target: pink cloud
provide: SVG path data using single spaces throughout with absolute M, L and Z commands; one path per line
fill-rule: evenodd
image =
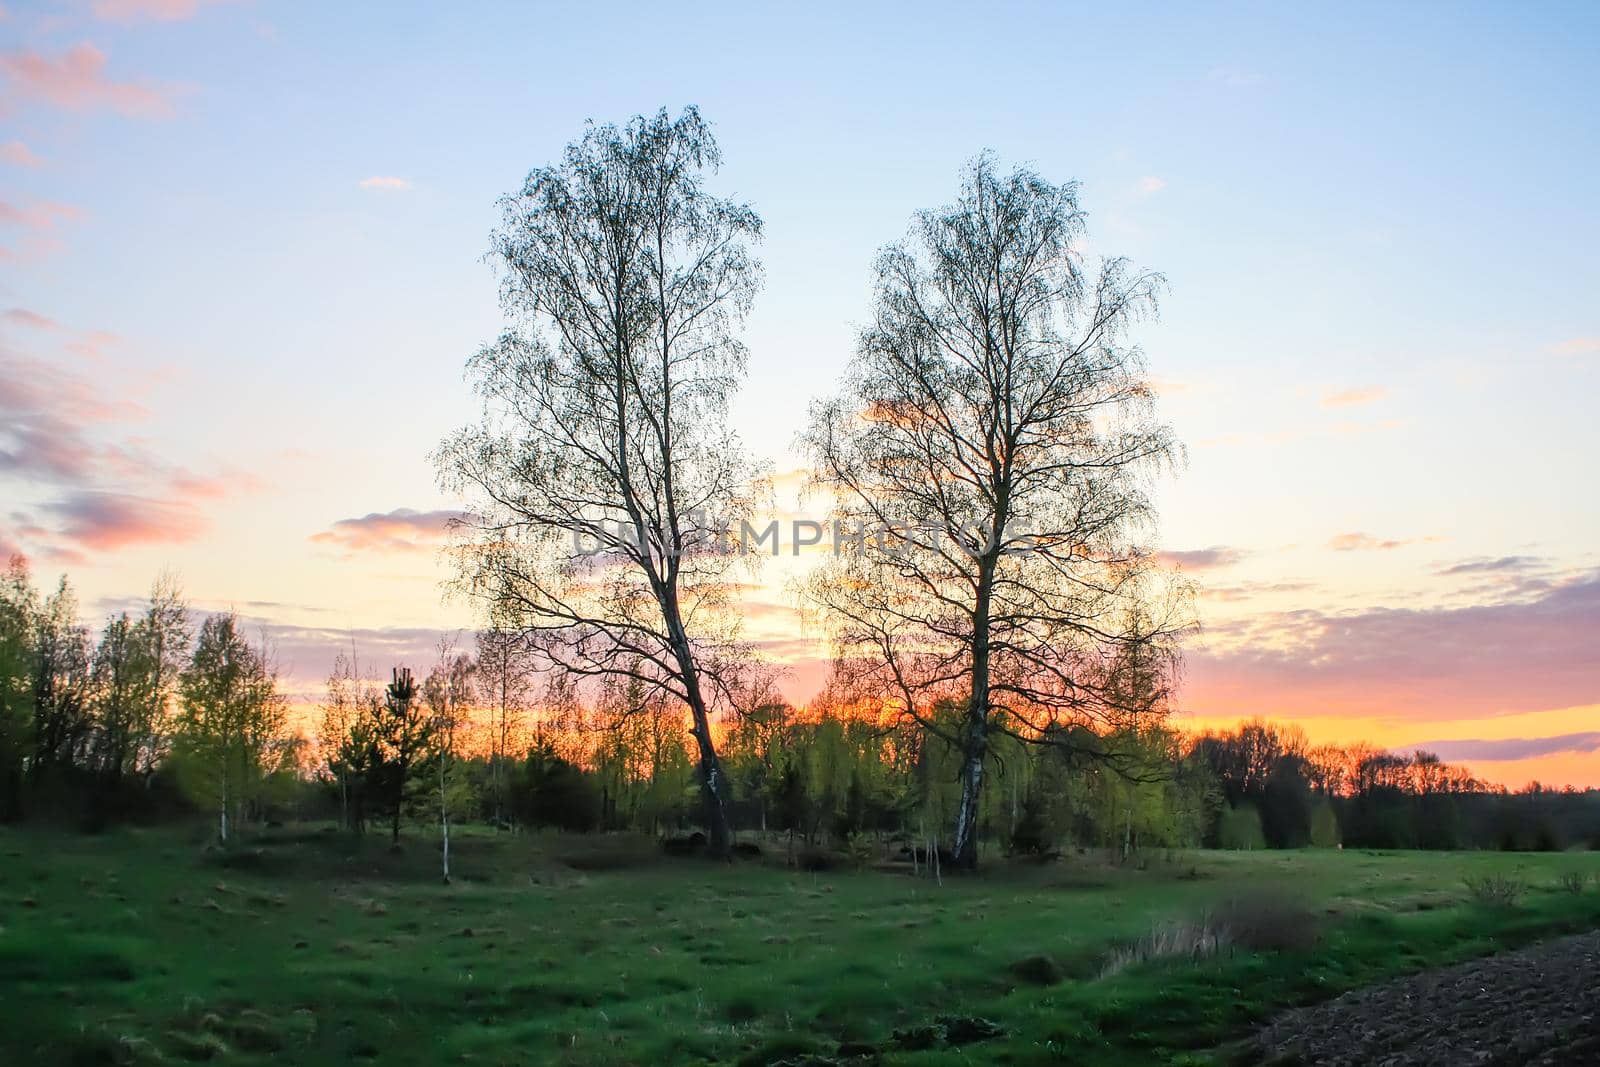
M 1380 718 L 1397 721 L 1432 722 L 1600 703 L 1600 656 L 1595 655 L 1594 636 L 1600 629 L 1600 574 L 1599 570 L 1547 586 L 1530 597 L 1524 589 L 1502 601 L 1467 606 L 1424 609 L 1374 609 L 1350 614 L 1298 611 L 1264 614 L 1238 624 L 1209 626 L 1210 634 L 1228 639 L 1228 647 L 1195 647 L 1186 656 L 1183 708 L 1204 716 L 1315 718 Z
M 145 83 L 111 81 L 105 74 L 106 57 L 99 49 L 85 41 L 54 58 L 34 51 L 17 51 L 0 54 L 0 74 L 4 75 L 14 93 L 24 98 L 40 100 L 71 111 L 84 112 L 107 109 L 129 117 L 163 118 L 173 112 L 173 89 Z
M 11 140 L 0 145 L 0 162 L 10 165 L 28 168 L 35 168 L 41 165 L 43 161 L 24 143 L 19 140 Z
M 4 314 L 4 318 L 7 322 L 24 326 L 34 329 L 55 331 L 61 329 L 60 324 L 44 316 L 23 308 L 18 307 L 7 310 Z
M 61 522 L 60 536 L 80 547 L 104 551 L 145 543 L 177 543 L 192 540 L 205 530 L 206 524 L 199 512 L 186 503 L 107 491 L 83 490 L 46 505 L 44 509 Z
M 389 176 L 374 176 L 361 180 L 358 184 L 360 188 L 372 190 L 401 191 L 412 189 L 412 183 L 408 180 L 399 177 Z
M 222 0 L 96 0 L 92 8 L 94 15 L 101 20 L 125 23 L 142 20 L 161 21 L 182 21 L 194 17 L 203 7 L 212 6 Z
M 1244 558 L 1245 553 L 1238 549 L 1225 546 L 1213 546 L 1205 549 L 1164 551 L 1157 554 L 1157 558 L 1167 565 L 1180 567 L 1186 570 L 1208 570 L 1234 565 Z
M 12 246 L 0 246 L 0 262 L 8 262 L 25 264 L 41 261 L 59 252 L 65 245 L 57 238 L 32 235 Z
M 103 361 L 106 349 L 121 342 L 122 338 L 114 333 L 101 330 L 90 330 L 81 334 L 67 346 L 69 350 L 82 357 L 94 361 Z
M 464 512 L 449 510 L 419 511 L 409 508 L 399 508 L 387 513 L 371 513 L 363 517 L 338 520 L 327 530 L 313 535 L 309 539 L 315 543 L 333 545 L 352 551 L 404 552 L 433 548 L 442 543 L 451 522 L 466 517 Z
M 83 212 L 74 206 L 52 201 L 36 201 L 24 207 L 19 207 L 4 201 L 0 201 L 0 224 L 14 225 L 35 230 L 52 230 L 59 221 L 74 221 L 83 217 Z
M 252 631 L 259 626 L 269 639 L 286 687 L 303 694 L 308 701 L 318 700 L 323 693 L 329 669 L 338 654 L 349 654 L 353 644 L 361 662 L 386 680 L 390 666 L 409 665 L 421 671 L 437 659 L 440 639 L 452 631 L 427 628 L 328 628 L 280 623 L 262 615 L 248 617 Z M 270 611 L 278 605 L 253 605 Z
M 143 409 L 125 398 L 107 398 L 87 380 L 69 373 L 58 365 L 19 357 L 0 358 L 0 472 L 31 480 L 75 484 L 90 482 L 107 470 L 118 474 L 143 467 L 143 462 L 124 447 L 96 442 L 91 432 L 98 426 L 143 415 Z
M 187 498 L 214 500 L 240 493 L 258 492 L 265 487 L 263 481 L 250 473 L 233 471 L 212 475 L 199 475 L 180 470 L 172 475 L 167 484 L 173 493 Z
M 190 541 L 207 528 L 202 508 L 208 502 L 261 487 L 256 477 L 222 468 L 202 475 L 149 453 L 144 442 L 119 425 L 147 414 L 129 395 L 129 383 L 112 368 L 97 367 L 93 376 L 72 370 L 68 361 L 34 359 L 0 349 L 0 486 L 9 491 L 13 483 L 40 485 L 54 491 L 47 503 L 9 514 L 10 533 L 40 558 L 63 562 L 81 561 L 85 551 L 109 551 L 136 544 Z M 14 308 L 4 314 L 5 321 L 47 331 L 72 332 L 36 313 Z M 87 334 L 67 345 L 105 344 L 110 335 Z

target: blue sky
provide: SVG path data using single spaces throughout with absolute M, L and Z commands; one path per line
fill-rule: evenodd
M 837 5 L 383 6 L 103 0 L 6 6 L 0 26 L 0 146 L 0 242 L 0 303 L 7 374 L 34 384 L 5 414 L 64 423 L 92 448 L 76 466 L 29 461 L 13 429 L 0 540 L 80 583 L 88 615 L 142 590 L 159 567 L 177 567 L 198 602 L 235 606 L 277 629 L 302 683 L 326 671 L 318 635 L 356 627 L 386 652 L 431 629 L 471 622 L 463 607 L 440 604 L 432 552 L 338 539 L 336 522 L 450 507 L 434 489 L 427 451 L 472 412 L 461 363 L 498 328 L 494 275 L 482 259 L 498 198 L 595 120 L 696 103 L 714 124 L 726 158 L 717 189 L 750 200 L 766 220 L 766 286 L 748 326 L 752 370 L 734 417 L 751 448 L 784 469 L 808 399 L 832 388 L 867 310 L 872 253 L 902 233 L 912 212 L 950 199 L 961 163 L 982 148 L 1082 185 L 1094 254 L 1123 254 L 1171 279 L 1161 321 L 1141 334 L 1165 412 L 1190 450 L 1188 469 L 1162 486 L 1162 543 L 1203 580 L 1206 634 L 1196 646 L 1189 702 L 1197 715 L 1285 714 L 1322 737 L 1362 731 L 1398 741 L 1578 733 L 1600 703 L 1593 645 L 1572 637 L 1550 692 L 1515 677 L 1471 709 L 1405 669 L 1335 639 L 1419 611 L 1411 641 L 1494 617 L 1488 662 L 1520 664 L 1526 612 L 1594 611 L 1600 507 L 1591 488 L 1600 364 L 1600 211 L 1594 205 L 1600 7 L 1591 4 L 1346 6 Z M 1323 690 L 1262 671 L 1263 656 L 1293 650 L 1303 663 L 1331 658 L 1351 684 Z M 774 582 L 766 634 L 809 678 L 819 654 L 800 653 Z M 1594 750 L 1555 756 L 1554 773 L 1600 782 Z

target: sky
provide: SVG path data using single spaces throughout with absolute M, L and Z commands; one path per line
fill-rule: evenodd
M 90 624 L 140 598 L 160 571 L 176 571 L 198 609 L 234 609 L 269 636 L 296 699 L 312 701 L 341 645 L 374 662 L 430 663 L 437 634 L 474 625 L 472 606 L 442 598 L 441 525 L 460 503 L 438 492 L 429 451 L 475 413 L 463 361 L 500 331 L 496 278 L 485 257 L 498 199 L 597 121 L 695 104 L 712 123 L 725 157 L 712 189 L 750 202 L 765 220 L 765 285 L 746 326 L 751 368 L 731 417 L 751 451 L 790 473 L 808 399 L 833 391 L 869 311 L 871 257 L 921 210 L 952 200 L 962 163 L 983 149 L 1081 187 L 1093 256 L 1124 255 L 1170 280 L 1160 319 L 1138 335 L 1187 462 L 1157 485 L 1160 549 L 1198 583 L 1201 631 L 1189 642 L 1177 723 L 1195 729 L 1259 715 L 1299 723 L 1313 741 L 1428 747 L 1496 782 L 1600 785 L 1600 498 L 1590 466 L 1600 451 L 1600 211 L 1593 192 L 1600 165 L 1600 5 L 1176 5 L 942 4 L 337 5 L 183 0 L 5 1 L 0 11 L 0 553 L 25 553 L 42 583 L 68 573 Z M 821 683 L 827 650 L 784 591 L 793 560 L 771 567 L 747 605 L 748 633 L 788 669 L 788 693 L 804 701 Z

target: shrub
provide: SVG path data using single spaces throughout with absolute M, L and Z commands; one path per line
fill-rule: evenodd
M 1570 893 L 1577 894 L 1583 892 L 1588 880 L 1584 872 L 1578 871 L 1567 871 L 1560 876 L 1559 883 L 1560 887 Z
M 1313 847 L 1324 848 L 1336 848 L 1341 842 L 1340 831 L 1336 813 L 1331 803 L 1325 799 L 1320 799 L 1311 812 L 1309 832 L 1310 843 Z
M 1223 930 L 1229 943 L 1254 951 L 1276 951 L 1305 949 L 1314 945 L 1318 937 L 1317 916 L 1299 904 L 1280 895 L 1265 893 L 1255 893 L 1228 900 L 1213 912 L 1210 920 Z
M 855 869 L 860 870 L 866 866 L 871 860 L 873 851 L 872 844 L 864 834 L 852 833 L 846 839 L 843 846 L 843 852 Z
M 1012 964 L 1009 969 L 1010 973 L 1018 979 L 1029 984 L 1044 986 L 1055 985 L 1064 978 L 1060 968 L 1051 957 L 1043 955 L 1035 955 L 1027 957 Z
M 820 872 L 833 870 L 836 865 L 835 857 L 821 848 L 808 847 L 801 850 L 795 860 L 795 864 L 802 870 L 810 872 Z
M 1516 906 L 1526 887 L 1520 880 L 1504 874 L 1493 874 L 1481 876 L 1469 876 L 1463 881 L 1472 899 L 1478 903 L 1491 907 L 1508 908 Z
M 1260 814 L 1254 805 L 1247 803 L 1238 808 L 1229 807 L 1222 813 L 1218 830 L 1218 840 L 1221 848 L 1250 850 L 1265 848 L 1265 842 Z

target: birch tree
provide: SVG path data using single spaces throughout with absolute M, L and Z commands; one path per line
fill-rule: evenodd
M 218 812 L 219 838 L 226 843 L 267 773 L 275 769 L 281 751 L 287 703 L 276 687 L 276 677 L 265 648 L 252 647 L 241 632 L 235 615 L 229 613 L 210 616 L 201 626 L 191 659 L 178 680 L 181 697 L 175 724 L 174 750 L 182 762 L 188 787 Z
M 371 710 L 379 699 L 375 686 L 364 677 L 353 644 L 349 654 L 338 653 L 326 685 L 326 696 L 321 708 L 317 742 L 321 764 L 339 786 L 342 825 L 351 830 L 364 829 L 364 819 L 359 801 L 370 747 Z
M 113 789 L 120 783 L 136 748 L 138 708 L 142 674 L 145 668 L 133 622 L 125 612 L 108 620 L 95 651 L 92 667 L 94 723 L 93 762 L 106 785 Z
M 128 756 L 131 772 L 149 775 L 167 752 L 172 702 L 178 688 L 179 678 L 189 656 L 193 633 L 188 605 L 177 577 L 170 573 L 162 573 L 153 583 L 144 612 L 134 621 L 133 632 L 139 663 L 132 715 L 129 723 Z
M 33 724 L 29 758 L 29 776 L 36 784 L 53 772 L 66 772 L 83 761 L 93 736 L 92 671 L 93 648 L 87 629 L 78 622 L 78 602 L 65 575 L 61 578 L 55 592 L 44 600 L 35 617 L 32 638 L 34 660 L 31 671 Z
M 489 717 L 489 766 L 495 825 L 503 826 L 508 816 L 508 793 L 512 750 L 520 746 L 534 668 L 532 651 L 522 635 L 491 627 L 480 631 L 476 637 L 479 689 Z
M 724 696 L 720 667 L 736 653 L 737 619 L 730 602 L 732 554 L 709 548 L 751 513 L 755 470 L 727 425 L 728 403 L 745 368 L 746 352 L 736 333 L 758 285 L 759 267 L 749 250 L 762 225 L 751 207 L 707 192 L 705 178 L 720 162 L 708 124 L 690 107 L 674 119 L 664 110 L 621 126 L 591 125 L 557 164 L 532 171 L 519 192 L 505 199 L 491 254 L 503 270 L 502 299 L 509 329 L 468 363 L 483 404 L 483 422 L 446 440 L 437 455 L 443 486 L 470 497 L 469 542 L 461 549 L 461 587 L 488 605 L 496 624 L 521 634 L 559 669 L 579 678 L 633 678 L 685 709 L 695 747 L 713 853 L 728 853 L 727 787 L 711 729 L 712 713 Z
M 31 750 L 30 730 L 33 720 L 34 672 L 33 637 L 38 600 L 24 556 L 11 556 L 0 580 L 0 822 L 8 822 L 22 815 L 24 770 Z
M 475 679 L 477 665 L 470 655 L 455 653 L 452 644 L 447 640 L 441 642 L 439 659 L 424 683 L 423 693 L 431 718 L 430 722 L 433 757 L 437 765 L 438 797 L 442 845 L 442 875 L 445 883 L 450 883 L 450 819 L 452 807 L 461 803 L 461 784 L 457 779 L 458 763 L 457 748 L 468 725 L 469 710 L 475 702 Z
M 1142 544 L 1152 519 L 1146 476 L 1176 454 L 1171 432 L 1155 420 L 1140 353 L 1128 340 L 1128 328 L 1155 311 L 1162 278 L 1113 257 L 1088 270 L 1077 248 L 1086 230 L 1075 183 L 1056 185 L 1023 168 L 1003 175 L 987 155 L 968 165 L 955 203 L 916 215 L 909 235 L 877 258 L 874 308 L 840 394 L 815 406 L 804 440 L 818 481 L 835 497 L 843 550 L 810 587 L 842 657 L 861 681 L 960 752 L 960 798 L 951 835 L 957 864 L 975 867 L 983 771 L 997 730 L 1036 740 L 1061 721 L 1093 719 L 1106 710 L 1105 667 L 1122 637 L 1117 621 L 1146 591 L 1150 574 Z M 932 714 L 943 700 L 964 708 L 954 727 Z

